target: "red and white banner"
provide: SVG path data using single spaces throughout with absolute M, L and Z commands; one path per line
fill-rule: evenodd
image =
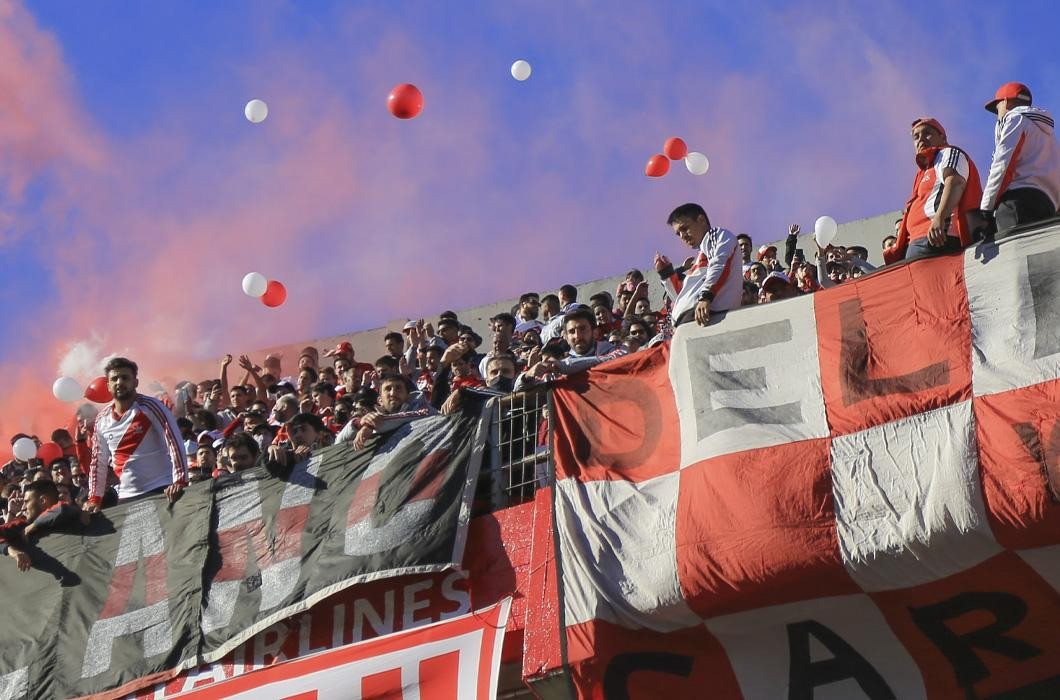
M 602 365 L 572 386 L 556 390 L 556 520 L 567 662 L 581 697 L 699 697 L 706 687 L 718 698 L 847 698 L 1060 697 L 1060 231 L 1054 229 L 945 257 L 897 266 L 826 292 L 737 311 L 706 326 L 682 325 L 671 344 Z
M 368 700 L 372 699 L 415 700 L 451 699 L 456 700 L 492 700 L 496 695 L 504 634 L 512 599 L 507 598 L 493 606 L 464 616 L 338 648 L 272 666 L 177 696 L 197 700 L 212 700 L 224 698 L 307 700 Z

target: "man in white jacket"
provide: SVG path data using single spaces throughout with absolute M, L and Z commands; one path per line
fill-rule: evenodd
M 993 99 L 984 106 L 987 110 L 998 115 L 995 133 L 995 148 L 989 174 L 984 186 L 981 207 L 983 213 L 993 213 L 997 231 L 1002 232 L 1017 225 L 1031 223 L 1055 216 L 1060 205 L 1060 146 L 1056 139 L 1053 119 L 1047 111 L 1031 106 L 1032 98 L 1028 87 L 1020 83 L 1006 83 L 999 88 Z
M 743 280 L 741 258 L 735 233 L 723 228 L 712 227 L 704 209 L 698 204 L 690 203 L 679 206 L 669 215 L 667 223 L 684 243 L 698 251 L 690 267 L 684 271 L 683 279 L 666 256 L 655 253 L 655 268 L 663 282 L 668 296 L 673 300 L 672 315 L 675 327 L 693 319 L 700 325 L 706 325 L 712 312 L 729 310 L 740 306 L 743 292 Z

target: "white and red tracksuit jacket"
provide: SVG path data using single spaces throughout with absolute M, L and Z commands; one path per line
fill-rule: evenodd
M 104 407 L 96 417 L 93 448 L 89 471 L 89 503 L 101 503 L 106 486 L 108 468 L 112 468 L 119 479 L 118 493 L 119 499 L 125 499 L 176 483 L 186 484 L 188 480 L 187 458 L 175 417 L 159 400 L 138 393 L 132 406 L 121 416 L 116 415 L 113 402 Z
M 1054 121 L 1047 111 L 1031 106 L 1018 106 L 1007 112 L 1004 118 L 998 121 L 995 130 L 995 148 L 989 174 L 984 185 L 981 206 L 982 210 L 993 211 L 997 206 L 1000 198 L 1007 189 L 1035 188 L 1047 195 L 1055 206 L 1060 206 L 1060 147 L 1055 136 Z
M 743 289 L 742 265 L 735 234 L 727 229 L 715 227 L 709 229 L 701 242 L 699 253 L 691 268 L 687 270 L 683 280 L 673 272 L 662 278 L 667 295 L 673 300 L 672 317 L 676 320 L 685 312 L 694 309 L 702 293 L 709 291 L 713 296 L 711 303 L 711 312 L 734 309 L 741 305 Z

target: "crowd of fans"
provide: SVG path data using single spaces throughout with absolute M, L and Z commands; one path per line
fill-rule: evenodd
M 434 323 L 419 319 L 385 335 L 381 354 L 371 363 L 359 361 L 348 341 L 322 353 L 306 346 L 290 368 L 276 355 L 266 355 L 259 366 L 246 355 L 222 359 L 217 377 L 178 384 L 171 393 L 140 394 L 137 364 L 125 358 L 110 359 L 104 370 L 114 400 L 93 415 L 80 414 L 75 430 L 53 430 L 47 442 L 21 433 L 38 443 L 37 459 L 0 466 L 0 544 L 22 569 L 30 567 L 29 542 L 47 528 L 78 527 L 90 514 L 119 501 L 159 492 L 177 502 L 185 485 L 262 465 L 280 475 L 321 447 L 346 442 L 363 449 L 374 437 L 426 416 L 476 410 L 486 398 L 523 391 L 665 341 L 682 323 L 708 324 L 713 313 L 809 294 L 874 272 L 865 247 L 817 246 L 810 259 L 798 245 L 799 225 L 790 226 L 782 255 L 773 244 L 756 248 L 750 236 L 713 226 L 701 205 L 685 204 L 672 211 L 666 223 L 695 252 L 678 266 L 657 252 L 653 265 L 667 294 L 662 307 L 652 308 L 648 281 L 639 270 L 631 269 L 613 293 L 599 292 L 582 301 L 574 285 L 563 285 L 556 294 L 524 293 L 512 310 L 492 317 L 488 343 L 451 311 L 444 311 Z M 1020 84 L 1005 84 L 986 108 L 998 114 L 995 154 L 986 186 L 982 187 L 974 164 L 964 151 L 948 143 L 944 127 L 932 118 L 917 119 L 911 129 L 917 168 L 912 195 L 883 246 L 885 263 L 958 251 L 982 237 L 1002 237 L 1012 227 L 1055 216 L 1060 196 L 1060 153 L 1048 114 L 1030 106 L 1030 91 Z M 232 382 L 233 361 L 238 365 L 239 379 Z

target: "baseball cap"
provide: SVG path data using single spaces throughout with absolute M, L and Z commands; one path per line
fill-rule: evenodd
M 782 282 L 785 284 L 790 284 L 790 278 L 784 273 L 775 271 L 768 274 L 761 286 L 763 289 L 772 283 L 770 281 L 777 281 Z
M 203 431 L 198 434 L 196 442 L 199 444 L 208 444 L 212 445 L 215 441 L 224 439 L 223 433 L 218 430 L 213 431 Z
M 762 245 L 758 251 L 758 260 L 762 260 L 771 250 L 774 256 L 777 252 L 777 247 L 773 245 Z
M 403 326 L 403 331 L 411 330 L 417 327 L 417 322 L 410 320 Z
M 1016 82 L 1010 82 L 1004 84 L 998 88 L 993 99 L 985 104 L 985 109 L 992 113 L 997 113 L 997 106 L 1000 101 L 1006 99 L 1013 99 L 1017 98 L 1026 100 L 1029 104 L 1032 100 L 1031 90 L 1024 84 Z
M 332 354 L 336 355 L 353 354 L 353 349 L 351 343 L 347 341 L 344 341 L 336 345 L 334 349 Z
M 939 121 L 930 117 L 921 117 L 912 122 L 911 131 L 921 124 L 926 124 L 936 129 L 941 135 L 944 141 L 948 139 L 947 138 L 945 130 Z

